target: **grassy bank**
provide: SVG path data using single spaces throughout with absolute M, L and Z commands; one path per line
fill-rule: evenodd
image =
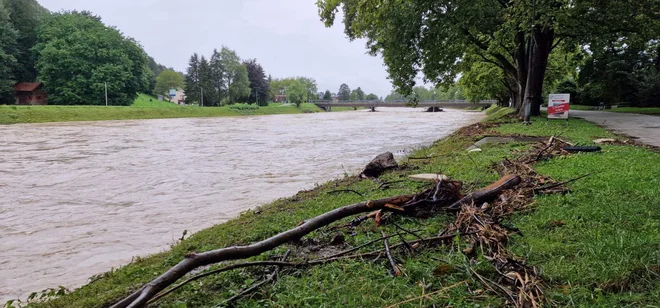
M 295 106 L 283 106 L 279 104 L 273 104 L 253 110 L 235 110 L 228 106 L 218 107 L 179 106 L 175 104 L 154 100 L 150 102 L 148 96 L 141 95 L 133 106 L 119 107 L 107 106 L 0 106 L 0 124 L 34 123 L 53 122 L 81 121 L 116 120 L 174 118 L 213 117 L 252 115 L 293 114 L 303 113 L 320 112 L 323 111 L 315 105 L 306 103 L 299 108 Z
M 531 265 L 540 268 L 547 283 L 546 294 L 552 306 L 640 306 L 657 304 L 660 300 L 659 258 L 660 244 L 658 209 L 660 205 L 660 155 L 644 148 L 625 145 L 605 145 L 601 153 L 579 154 L 559 157 L 536 165 L 537 171 L 561 181 L 592 172 L 590 177 L 568 185 L 571 194 L 535 197 L 531 212 L 512 216 L 505 224 L 521 230 L 522 236 L 514 236 L 509 244 L 510 248 Z M 481 137 L 495 133 L 546 136 L 562 133 L 562 138 L 581 144 L 589 144 L 593 138 L 614 136 L 601 128 L 584 121 L 571 119 L 567 128 L 563 122 L 551 122 L 546 126 L 544 119 L 535 119 L 534 125 L 527 127 L 498 118 L 511 111 L 504 109 L 490 109 L 489 122 L 500 122 L 500 126 L 472 134 L 455 134 L 418 151 L 413 156 L 429 156 L 429 160 L 410 160 L 406 168 L 384 174 L 382 181 L 397 182 L 384 191 L 376 182 L 349 177 L 324 184 L 316 188 L 244 213 L 238 218 L 202 231 L 175 245 L 170 251 L 143 258 L 112 272 L 100 275 L 91 283 L 70 294 L 35 307 L 103 307 L 138 288 L 181 260 L 186 253 L 206 251 L 232 245 L 252 243 L 296 226 L 305 220 L 335 208 L 357 202 L 420 191 L 420 183 L 408 181 L 406 176 L 416 173 L 442 173 L 465 182 L 465 187 L 480 187 L 500 177 L 492 166 L 506 157 L 511 158 L 530 148 L 530 144 L 519 143 L 482 146 L 482 152 L 468 153 L 465 149 Z M 466 243 L 457 237 L 451 245 L 425 250 L 413 256 L 395 253 L 405 275 L 396 278 L 388 275 L 388 261 L 347 260 L 309 268 L 283 271 L 276 283 L 265 285 L 256 292 L 236 302 L 236 307 L 382 307 L 454 286 L 401 307 L 456 306 L 502 306 L 504 300 L 485 289 L 466 267 L 485 276 L 492 276 L 493 268 L 482 256 L 471 263 L 463 253 Z M 254 268 L 228 272 L 204 278 L 186 286 L 158 302 L 160 307 L 214 307 L 260 279 L 264 271 Z M 422 237 L 437 235 L 454 217 L 443 214 L 424 220 L 396 217 L 394 221 L 403 228 L 414 230 Z M 393 235 L 398 231 L 391 223 L 378 228 L 371 222 L 365 222 L 351 233 L 344 234 L 347 246 L 356 246 L 380 237 L 380 230 Z M 311 233 L 299 243 L 278 248 L 271 254 L 282 254 L 288 249 L 299 252 L 313 242 L 326 243 L 337 233 L 326 230 Z M 328 194 L 339 189 L 351 189 L 361 193 L 363 197 L 353 193 Z M 403 234 L 405 240 L 413 240 L 414 236 Z M 266 254 L 253 260 L 268 259 Z
M 609 112 L 630 113 L 642 114 L 653 115 L 660 115 L 660 107 L 619 107 L 612 109 L 606 109 L 605 111 Z M 571 110 L 586 110 L 588 111 L 595 110 L 596 106 L 572 105 L 570 107 Z

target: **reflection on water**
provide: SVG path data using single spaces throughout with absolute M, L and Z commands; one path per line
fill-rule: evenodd
M 377 113 L 355 112 L 220 118 L 60 123 L 2 126 L 0 136 L 0 277 L 0 300 L 25 296 L 30 292 L 58 286 L 78 287 L 91 276 L 129 262 L 133 256 L 155 253 L 163 250 L 186 230 L 195 231 L 228 220 L 244 210 L 284 197 L 346 173 L 354 173 L 379 153 L 389 150 L 402 155 L 406 150 L 429 143 L 447 135 L 459 127 L 478 120 L 481 114 L 452 110 L 442 113 L 423 113 L 418 109 L 381 108 Z

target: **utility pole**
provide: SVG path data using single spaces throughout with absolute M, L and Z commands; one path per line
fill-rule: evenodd
M 200 88 L 201 92 L 201 101 L 200 103 L 202 108 L 204 105 L 203 96 L 204 92 L 203 94 L 203 88 Z
M 108 97 L 107 86 L 107 82 L 105 82 L 105 96 L 106 106 L 108 106 Z

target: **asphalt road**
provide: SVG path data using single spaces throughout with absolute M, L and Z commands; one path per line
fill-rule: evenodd
M 588 121 L 593 122 L 613 131 L 638 138 L 638 141 L 651 145 L 660 147 L 660 116 L 655 116 L 636 114 L 598 111 L 585 111 L 571 110 L 570 113 L 571 116 L 583 118 Z

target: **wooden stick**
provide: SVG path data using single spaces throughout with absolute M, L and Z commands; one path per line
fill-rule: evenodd
M 238 299 L 245 295 L 250 293 L 256 290 L 263 285 L 271 282 L 274 281 L 279 272 L 281 268 L 281 267 L 278 266 L 274 272 L 267 278 L 260 282 L 247 289 L 242 291 L 238 294 L 235 295 L 223 302 L 222 306 L 226 305 L 233 302 Z M 288 257 L 290 253 L 290 250 L 288 250 L 280 261 L 285 262 Z
M 555 184 L 545 186 L 534 189 L 534 192 L 537 193 L 541 191 L 550 189 L 566 185 L 567 184 L 574 182 L 589 176 L 593 174 L 589 173 L 579 177 L 563 182 Z
M 400 306 L 400 305 L 419 300 L 425 297 L 427 297 L 441 293 L 458 286 L 467 282 L 468 281 L 462 281 L 455 284 L 430 293 L 424 294 L 422 296 L 406 300 L 386 307 L 387 308 L 395 308 Z
M 394 260 L 391 253 L 388 241 L 387 239 L 384 239 L 385 252 L 390 264 L 392 267 L 394 276 L 398 277 L 401 276 L 401 272 Z M 385 233 L 381 229 L 381 233 L 384 238 L 386 237 Z

